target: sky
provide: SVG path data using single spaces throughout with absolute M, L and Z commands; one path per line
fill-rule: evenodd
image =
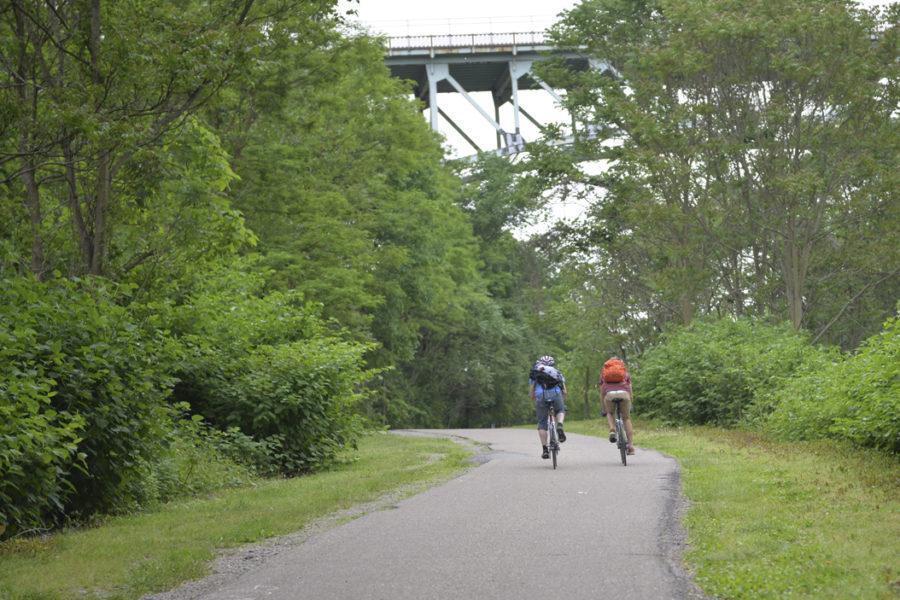
M 432 0 L 362 0 L 358 3 L 345 1 L 346 5 L 355 7 L 361 20 L 375 30 L 391 35 L 403 35 L 452 33 L 505 32 L 542 30 L 554 22 L 559 13 L 577 4 L 577 0 L 443 0 L 439 2 Z

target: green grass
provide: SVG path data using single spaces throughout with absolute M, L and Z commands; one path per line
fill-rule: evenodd
M 375 434 L 361 440 L 358 460 L 337 469 L 310 476 L 284 480 L 264 480 L 254 486 L 224 491 L 213 496 L 172 503 L 155 512 L 107 519 L 101 526 L 61 533 L 53 536 L 11 541 L 0 545 L 0 598 L 17 600 L 98 597 L 113 599 L 137 598 L 146 593 L 172 588 L 181 582 L 205 575 L 217 549 L 232 547 L 295 531 L 317 518 L 374 499 L 390 491 L 401 489 L 405 495 L 458 473 L 466 464 L 469 453 L 457 444 L 444 440 Z
M 639 422 L 634 427 L 638 447 L 654 448 L 677 458 L 681 464 L 684 491 L 691 504 L 685 521 L 689 542 L 685 560 L 706 593 L 722 598 L 900 598 L 900 464 L 896 457 L 874 451 L 855 449 L 843 443 L 784 443 L 754 433 L 710 428 L 667 428 Z M 567 431 L 603 436 L 607 433 L 606 421 L 566 421 Z

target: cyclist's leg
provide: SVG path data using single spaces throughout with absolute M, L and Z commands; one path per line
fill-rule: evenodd
M 629 417 L 623 421 L 628 438 L 628 446 L 630 450 L 634 450 L 634 437 L 632 421 Z
M 546 402 L 543 401 L 543 394 L 536 393 L 535 407 L 538 431 L 540 440 L 542 446 L 547 446 L 548 441 L 547 424 L 548 415 L 549 411 Z
M 624 402 L 623 400 L 621 409 L 623 421 L 628 438 L 628 450 L 634 452 L 634 440 L 633 425 L 630 416 L 630 411 L 632 403 L 630 396 Z
M 561 391 L 557 390 L 555 393 L 554 403 L 555 417 L 557 425 L 557 429 L 560 442 L 566 442 L 566 435 L 564 432 L 563 424 L 565 417 L 565 413 L 566 409 Z
M 615 431 L 615 408 L 610 400 L 607 395 L 603 400 L 603 404 L 605 409 L 609 430 L 611 433 Z

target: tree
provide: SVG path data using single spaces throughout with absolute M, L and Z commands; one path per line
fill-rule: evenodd
M 207 112 L 234 156 L 232 165 L 239 178 L 230 188 L 231 197 L 259 238 L 258 248 L 272 288 L 294 290 L 323 306 L 325 315 L 350 329 L 357 339 L 378 342 L 367 357 L 369 366 L 394 369 L 381 374 L 368 408 L 369 416 L 393 423 L 430 423 L 447 425 L 489 417 L 449 408 L 460 398 L 449 374 L 472 369 L 489 391 L 510 378 L 503 361 L 481 341 L 474 356 L 462 349 L 482 334 L 497 344 L 519 334 L 486 295 L 485 282 L 479 270 L 479 244 L 465 211 L 459 207 L 461 188 L 455 173 L 443 161 L 443 149 L 408 96 L 406 84 L 392 79 L 384 66 L 381 43 L 366 37 L 323 36 L 320 47 L 311 49 L 296 41 L 296 36 L 283 35 L 270 57 L 274 64 L 261 68 L 254 80 L 237 80 Z M 505 392 L 488 392 L 491 415 L 508 420 Z M 282 95 L 268 94 L 283 78 L 296 83 Z M 249 120 L 237 119 L 241 106 L 255 116 Z M 449 375 L 434 382 L 435 372 Z
M 645 254 L 634 275 L 659 292 L 661 299 L 678 301 L 682 322 L 690 321 L 693 303 L 703 310 L 783 315 L 797 328 L 810 324 L 810 303 L 839 279 L 850 277 L 856 286 L 896 285 L 897 255 L 881 241 L 898 239 L 897 221 L 875 224 L 870 215 L 895 211 L 895 194 L 886 185 L 896 161 L 896 63 L 889 56 L 895 35 L 889 21 L 839 0 L 734 3 L 723 0 L 709 3 L 593 0 L 568 12 L 552 33 L 556 44 L 581 48 L 612 63 L 617 75 L 569 73 L 558 67 L 547 74 L 573 87 L 568 99 L 573 110 L 601 131 L 614 131 L 620 146 L 593 144 L 593 157 L 614 159 L 609 171 L 598 183 L 594 226 L 602 225 L 610 204 L 617 204 L 618 235 L 628 238 L 629 253 L 638 248 Z M 830 264 L 822 260 L 854 224 L 870 231 L 880 228 L 879 240 L 863 246 L 855 236 L 855 252 L 871 257 L 887 250 L 893 266 Z M 892 307 L 883 303 L 865 327 L 873 327 Z
M 251 57 L 268 45 L 265 24 L 292 10 L 312 20 L 330 16 L 333 2 L 240 1 L 184 2 L 175 6 L 153 2 L 102 2 L 98 0 L 12 0 L 0 12 L 0 62 L 6 82 L 0 93 L 0 113 L 12 116 L 0 139 L 0 161 L 12 198 L 23 197 L 30 230 L 30 269 L 40 277 L 50 269 L 62 267 L 73 273 L 109 274 L 110 242 L 121 217 L 129 212 L 131 200 L 123 188 L 135 189 L 146 155 L 160 148 L 168 133 L 177 129 L 243 69 L 252 67 Z M 143 255 L 122 253 L 112 270 L 133 265 Z M 67 242 L 56 232 L 64 225 L 74 238 L 74 252 L 66 253 Z

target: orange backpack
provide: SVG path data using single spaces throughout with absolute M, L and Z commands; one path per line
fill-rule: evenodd
M 619 383 L 624 381 L 626 376 L 626 368 L 624 363 L 621 359 L 613 358 L 605 362 L 602 369 L 602 378 L 604 382 L 611 383 Z

